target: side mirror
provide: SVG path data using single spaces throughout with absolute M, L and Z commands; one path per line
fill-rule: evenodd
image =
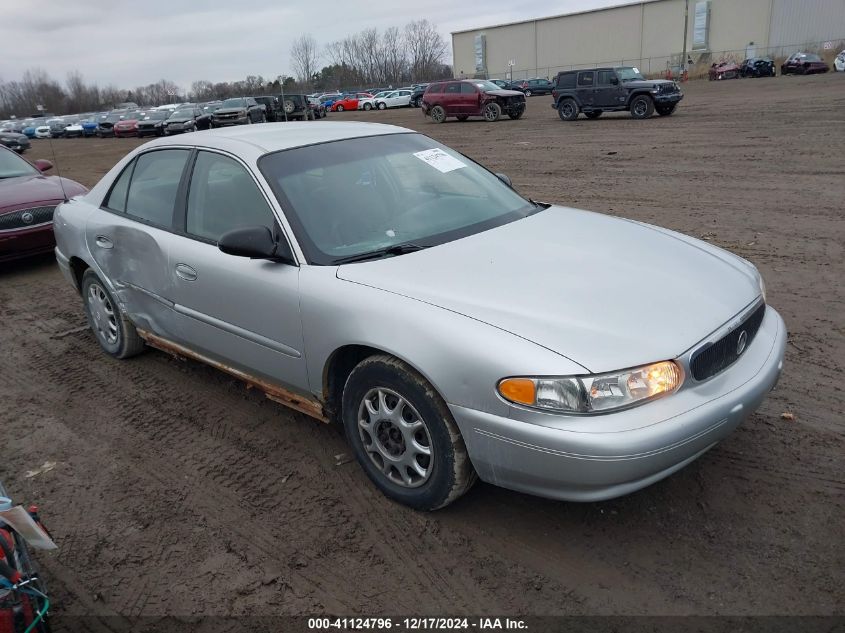
M 611 80 L 611 84 L 614 85 L 618 85 L 619 83 L 619 78 L 617 77 L 612 77 Z
M 512 182 L 508 175 L 507 175 L 503 173 L 496 173 L 495 175 L 505 184 L 509 187 L 511 188 L 513 187 Z
M 293 263 L 293 256 L 286 241 L 276 239 L 270 229 L 265 226 L 249 226 L 229 231 L 222 235 L 218 241 L 218 249 L 224 253 L 235 256 L 257 259 L 269 259 L 282 262 Z
M 53 168 L 53 163 L 47 160 L 43 159 L 39 159 L 34 162 L 34 166 L 41 172 L 45 172 Z

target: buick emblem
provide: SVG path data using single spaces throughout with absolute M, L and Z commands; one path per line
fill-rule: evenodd
M 740 334 L 737 342 L 736 353 L 737 356 L 741 355 L 744 351 L 746 347 L 747 343 L 747 333 L 744 329 Z
M 30 224 L 33 222 L 34 218 L 33 214 L 30 212 L 26 212 L 22 214 L 21 219 L 25 224 Z

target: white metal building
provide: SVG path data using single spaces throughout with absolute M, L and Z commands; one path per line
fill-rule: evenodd
M 823 49 L 827 44 L 834 50 L 845 40 L 845 0 L 641 0 L 614 7 L 498 25 L 452 33 L 453 66 L 456 76 L 506 77 L 512 68 L 513 78 L 552 77 L 560 70 L 601 65 L 634 65 L 647 74 L 657 74 L 680 65 L 684 48 L 684 27 L 686 23 L 686 51 L 695 63 L 708 63 L 724 58 L 742 59 L 754 55 L 781 57 L 802 49 Z

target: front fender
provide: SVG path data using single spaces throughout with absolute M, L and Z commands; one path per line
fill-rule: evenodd
M 504 377 L 518 375 L 566 375 L 586 373 L 585 368 L 559 354 L 508 332 L 448 310 L 411 298 L 357 283 L 338 279 L 334 267 L 303 266 L 301 270 L 301 311 L 310 389 L 318 399 L 323 399 L 323 377 L 326 366 L 335 351 L 347 345 L 362 345 L 379 349 L 404 361 L 421 373 L 448 403 L 498 415 L 507 415 L 508 407 L 496 394 L 496 384 Z

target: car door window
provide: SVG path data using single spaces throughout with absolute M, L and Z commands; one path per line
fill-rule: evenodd
M 447 85 L 444 92 L 447 94 L 456 94 L 460 93 L 461 89 L 461 83 L 453 83 Z
M 576 75 L 572 73 L 560 75 L 557 79 L 557 87 L 563 89 L 572 89 L 576 87 L 575 81 Z
M 604 71 L 598 71 L 597 76 L 597 84 L 604 86 L 612 85 L 612 79 L 616 76 L 614 71 L 606 70 Z
M 583 87 L 594 86 L 594 77 L 593 72 L 589 72 L 582 72 L 578 73 L 578 86 Z
M 135 162 L 131 161 L 125 168 L 112 187 L 105 202 L 104 206 L 110 210 L 122 213 L 126 212 L 126 202 L 129 184 Z
M 256 183 L 244 167 L 231 158 L 216 153 L 203 151 L 198 154 L 191 179 L 187 204 L 187 233 L 215 242 L 225 233 L 234 229 L 250 226 L 265 226 L 272 229 L 275 223 L 274 215 Z
M 468 83 L 464 83 L 462 84 L 461 85 L 461 93 L 464 94 L 474 94 L 477 92 L 475 87 L 472 84 Z
M 179 149 L 149 151 L 137 157 L 126 200 L 125 212 L 129 215 L 158 226 L 171 227 L 181 177 L 189 154 L 189 150 Z

